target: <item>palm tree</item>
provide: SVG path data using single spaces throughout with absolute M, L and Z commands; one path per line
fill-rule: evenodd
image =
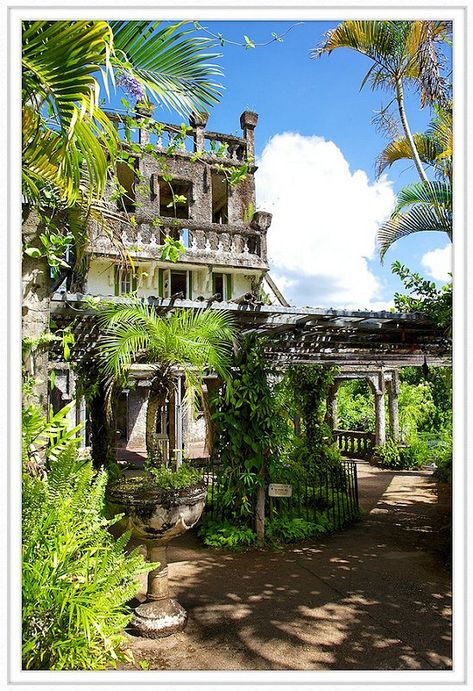
M 153 364 L 146 416 L 146 443 L 148 455 L 152 463 L 157 461 L 156 421 L 158 413 L 162 408 L 170 392 L 176 368 L 183 372 L 186 380 L 186 393 L 189 403 L 193 403 L 196 395 L 202 397 L 202 383 L 205 370 L 215 371 L 221 378 L 227 378 L 230 365 L 234 332 L 233 321 L 227 313 L 213 310 L 177 310 L 160 316 L 152 306 L 135 298 L 130 298 L 120 303 L 109 303 L 98 307 L 98 321 L 103 332 L 99 342 L 102 375 L 108 380 L 109 404 L 114 387 L 126 385 L 131 365 L 135 363 L 144 362 Z
M 126 74 L 129 80 L 134 80 L 144 99 L 149 95 L 160 104 L 184 114 L 203 109 L 218 101 L 221 87 L 212 80 L 221 71 L 206 60 L 216 56 L 205 53 L 209 40 L 191 36 L 189 29 L 181 29 L 183 22 L 161 28 L 159 22 L 94 21 L 24 21 L 22 58 L 23 152 L 23 190 L 26 201 L 32 204 L 49 208 L 55 199 L 69 206 L 79 201 L 87 190 L 89 198 L 100 198 L 104 192 L 107 170 L 116 154 L 119 143 L 115 129 L 100 105 L 98 74 L 102 75 L 107 94 L 116 77 Z
M 114 215 L 102 202 L 108 171 L 113 171 L 120 152 L 120 143 L 116 130 L 101 105 L 98 75 L 101 74 L 107 95 L 116 78 L 125 76 L 134 83 L 142 98 L 151 98 L 183 114 L 208 107 L 218 100 L 220 86 L 213 80 L 220 70 L 208 61 L 214 56 L 207 53 L 208 40 L 196 37 L 180 23 L 162 27 L 160 22 L 93 21 L 26 21 L 23 25 L 22 70 L 22 105 L 23 127 L 22 172 L 24 209 L 23 240 L 25 250 L 23 265 L 23 334 L 33 340 L 39 340 L 49 328 L 50 261 L 53 252 L 58 260 L 73 240 L 76 267 L 80 266 L 88 240 L 87 217 L 92 214 L 101 218 Z M 31 359 L 31 370 L 37 380 L 37 401 L 44 406 L 47 399 L 47 345 L 36 351 Z
M 445 231 L 452 240 L 452 168 L 453 146 L 452 113 L 451 108 L 443 109 L 437 108 L 435 117 L 426 133 L 414 135 L 419 156 L 424 163 L 431 167 L 438 180 L 424 181 L 406 186 L 398 194 L 396 206 L 389 219 L 378 231 L 378 241 L 381 259 L 392 244 L 402 237 L 419 231 Z M 395 162 L 404 159 L 412 159 L 411 151 L 405 138 L 401 137 L 390 142 L 380 154 L 377 164 L 377 174 L 380 175 Z
M 442 74 L 443 60 L 442 54 L 439 50 L 439 43 L 444 41 L 450 29 L 449 21 L 350 21 L 343 22 L 327 33 L 323 42 L 311 52 L 312 57 L 319 57 L 338 48 L 350 48 L 370 58 L 373 64 L 362 81 L 361 89 L 368 81 L 373 90 L 380 88 L 394 92 L 394 98 L 383 112 L 387 112 L 391 105 L 396 102 L 400 121 L 406 142 L 422 182 L 428 180 L 408 122 L 405 107 L 405 85 L 414 86 L 420 94 L 421 106 L 435 104 L 446 105 L 448 93 L 446 81 Z

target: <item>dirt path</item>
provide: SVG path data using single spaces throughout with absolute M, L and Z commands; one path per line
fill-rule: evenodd
M 448 504 L 427 472 L 386 472 L 361 463 L 358 467 L 361 504 L 364 510 L 364 520 L 344 532 L 315 541 L 308 541 L 280 552 L 251 551 L 236 553 L 204 548 L 192 534 L 176 539 L 169 550 L 171 592 L 189 612 L 189 622 L 185 632 L 157 641 L 128 637 L 136 660 L 148 660 L 151 669 L 184 670 L 348 670 L 448 669 L 451 665 L 450 610 L 451 604 L 450 579 L 445 548 L 445 527 L 448 523 Z

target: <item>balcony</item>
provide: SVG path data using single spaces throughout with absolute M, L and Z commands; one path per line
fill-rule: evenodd
M 256 212 L 254 222 L 250 225 L 232 225 L 212 223 L 206 224 L 186 219 L 163 219 L 159 226 L 143 222 L 135 227 L 126 222 L 114 224 L 114 242 L 100 226 L 92 221 L 89 250 L 96 255 L 119 256 L 117 244 L 121 242 L 133 258 L 147 260 L 159 260 L 165 236 L 170 236 L 181 241 L 186 251 L 179 257 L 179 263 L 200 264 L 207 264 L 258 269 L 267 269 L 266 228 L 263 227 L 267 214 Z

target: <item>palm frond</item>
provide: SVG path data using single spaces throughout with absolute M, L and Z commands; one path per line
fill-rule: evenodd
M 388 143 L 388 144 L 379 155 L 376 162 L 376 176 L 379 177 L 383 172 L 397 161 L 406 159 L 413 160 L 412 151 L 408 141 L 406 137 L 400 137 Z M 416 148 L 422 162 L 430 165 L 435 166 L 437 158 L 442 152 L 441 146 L 437 141 L 427 134 L 418 133 L 413 135 Z
M 435 181 L 424 183 L 418 183 L 403 188 L 398 196 L 398 202 L 394 211 L 389 220 L 379 229 L 377 238 L 381 260 L 392 244 L 401 238 L 417 232 L 428 231 L 437 231 L 446 232 L 451 239 L 452 235 L 452 192 L 450 184 Z
M 161 22 L 133 21 L 135 22 L 114 21 L 110 24 L 114 37 L 115 55 L 118 61 L 129 66 L 133 73 L 159 103 L 175 110 L 182 115 L 186 115 L 195 110 L 204 110 L 220 100 L 222 86 L 212 80 L 222 74 L 219 67 L 206 61 L 216 59 L 218 54 L 206 54 L 209 44 L 208 39 L 191 35 L 192 29 L 181 30 L 183 22 L 160 28 Z

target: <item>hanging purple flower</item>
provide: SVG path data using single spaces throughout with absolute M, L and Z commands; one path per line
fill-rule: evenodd
M 145 100 L 145 92 L 143 87 L 139 81 L 129 73 L 122 72 L 117 76 L 116 81 L 117 86 L 120 86 L 129 96 L 133 97 L 138 101 Z

